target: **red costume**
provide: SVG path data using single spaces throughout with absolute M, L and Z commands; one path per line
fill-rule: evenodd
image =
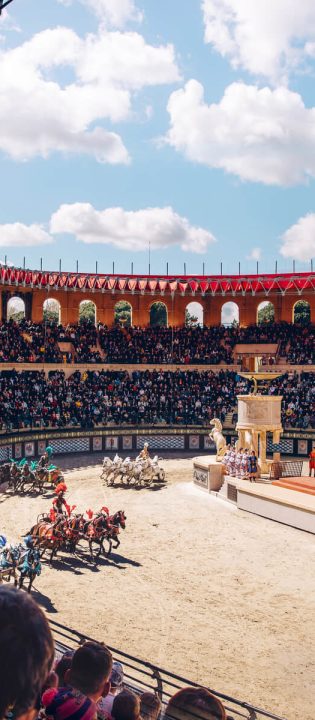
M 314 449 L 310 452 L 309 457 L 309 473 L 310 477 L 312 473 L 312 470 L 314 470 L 314 477 L 315 475 L 315 449 Z
M 67 490 L 67 486 L 63 483 L 59 483 L 56 487 L 55 491 L 56 497 L 53 501 L 53 506 L 50 512 L 51 519 L 54 520 L 57 514 L 65 514 L 70 516 L 71 510 L 65 499 L 64 494 Z

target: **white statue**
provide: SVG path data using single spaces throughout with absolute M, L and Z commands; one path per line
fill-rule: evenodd
M 217 453 L 216 458 L 217 461 L 221 462 L 226 451 L 226 441 L 223 435 L 222 430 L 222 424 L 218 418 L 213 418 L 209 424 L 214 426 L 212 430 L 209 434 L 210 439 L 214 441 L 216 448 Z

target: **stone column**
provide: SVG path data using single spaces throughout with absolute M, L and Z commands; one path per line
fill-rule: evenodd
M 279 444 L 280 442 L 280 436 L 281 434 L 279 430 L 273 432 L 273 444 Z M 273 461 L 278 462 L 280 461 L 280 452 L 273 452 Z
M 261 430 L 259 434 L 260 434 L 260 448 L 259 459 L 261 471 L 263 473 L 267 473 L 269 468 L 267 462 L 266 455 L 267 445 L 266 436 L 266 432 L 265 430 Z

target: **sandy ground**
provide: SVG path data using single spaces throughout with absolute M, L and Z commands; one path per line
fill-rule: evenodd
M 97 509 L 106 503 L 112 512 L 123 508 L 127 516 L 127 529 L 121 532 L 121 546 L 109 561 L 103 561 L 95 571 L 87 558 L 76 560 L 74 567 L 64 554 L 52 570 L 45 564 L 41 577 L 36 580 L 34 595 L 55 619 L 129 652 L 224 692 L 294 720 L 314 720 L 315 579 L 314 574 L 315 536 L 237 510 L 232 506 L 205 494 L 192 485 L 192 459 L 163 461 L 167 476 L 167 486 L 155 491 L 104 487 L 99 478 L 100 465 L 90 466 L 90 457 L 69 459 L 66 480 L 70 501 L 83 511 L 90 507 Z M 0 496 L 0 532 L 15 540 L 35 522 L 38 514 L 51 506 L 51 497 L 15 497 L 3 492 Z M 67 463 L 64 459 L 60 464 L 67 469 Z

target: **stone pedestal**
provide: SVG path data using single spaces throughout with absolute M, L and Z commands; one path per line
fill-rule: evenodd
M 262 473 L 268 472 L 269 466 L 266 457 L 267 438 L 266 436 L 267 432 L 271 432 L 273 436 L 273 444 L 279 444 L 282 429 L 281 420 L 281 408 L 282 396 L 253 395 L 243 395 L 237 396 L 238 402 L 238 421 L 236 428 L 239 438 L 238 447 L 246 447 L 250 450 L 254 449 L 259 459 L 259 465 Z M 279 455 L 278 453 L 274 453 L 274 461 Z
M 193 464 L 193 478 L 196 485 L 208 492 L 215 491 L 219 491 L 221 488 L 224 480 L 223 467 L 221 463 L 216 461 L 216 458 L 201 456 L 203 457 L 195 457 Z

